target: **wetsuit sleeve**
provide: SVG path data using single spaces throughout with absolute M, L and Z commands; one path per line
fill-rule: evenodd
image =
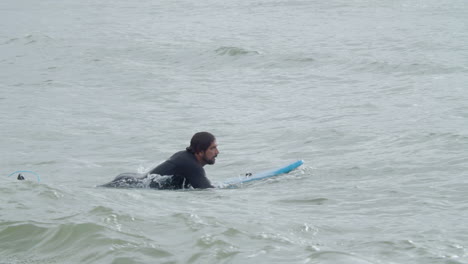
M 211 184 L 207 177 L 206 177 L 204 169 L 201 167 L 196 168 L 190 167 L 185 167 L 183 173 L 185 177 L 188 182 L 187 183 L 191 185 L 194 188 L 215 188 Z
M 212 186 L 210 182 L 207 178 L 207 177 L 203 175 L 203 177 L 198 177 L 194 179 L 190 180 L 190 184 L 191 184 L 193 188 L 214 188 L 214 186 Z

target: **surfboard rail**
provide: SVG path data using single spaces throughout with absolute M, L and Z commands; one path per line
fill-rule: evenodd
M 224 184 L 228 184 L 228 185 L 244 183 L 260 180 L 288 173 L 302 165 L 304 162 L 303 160 L 299 160 L 279 168 L 269 170 L 253 174 L 249 173 L 244 176 L 237 177 L 235 178 L 231 178 L 225 181 Z

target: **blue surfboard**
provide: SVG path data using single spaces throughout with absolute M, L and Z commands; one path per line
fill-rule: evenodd
M 257 173 L 251 174 L 250 173 L 243 176 L 238 177 L 229 179 L 224 182 L 224 184 L 230 185 L 250 182 L 264 179 L 276 176 L 287 173 L 297 168 L 303 164 L 304 162 L 303 160 L 299 160 L 290 164 L 279 168 L 261 172 Z

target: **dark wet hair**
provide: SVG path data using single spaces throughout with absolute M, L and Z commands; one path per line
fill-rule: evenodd
M 191 145 L 185 149 L 188 151 L 194 153 L 203 152 L 201 151 L 206 151 L 215 139 L 214 135 L 208 132 L 199 132 L 195 134 L 194 134 L 191 140 L 190 144 Z

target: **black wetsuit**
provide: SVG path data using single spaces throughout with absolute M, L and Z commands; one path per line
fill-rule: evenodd
M 169 159 L 150 171 L 145 175 L 130 173 L 124 173 L 117 176 L 113 181 L 100 186 L 105 187 L 114 187 L 135 188 L 147 186 L 146 182 L 151 179 L 148 187 L 160 189 L 179 189 L 192 187 L 195 188 L 214 188 L 206 176 L 203 168 L 196 158 L 194 154 L 186 150 L 175 153 Z M 160 178 L 149 178 L 154 174 L 172 177 L 167 177 L 162 180 Z

